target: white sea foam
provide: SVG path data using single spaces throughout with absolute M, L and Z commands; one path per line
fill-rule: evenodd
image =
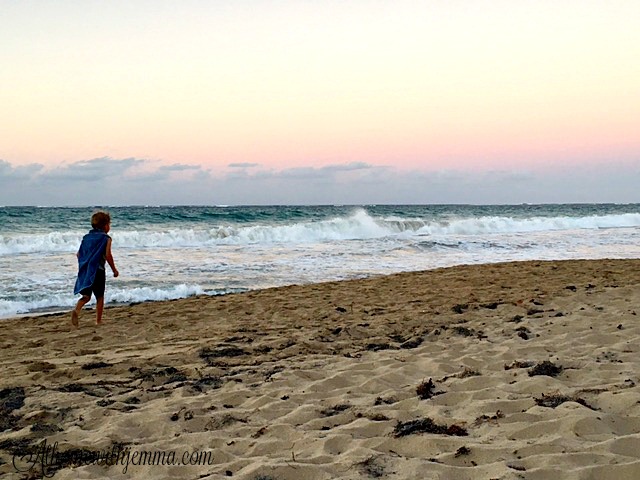
M 360 208 L 351 215 L 315 222 L 311 221 L 280 225 L 259 224 L 242 226 L 236 225 L 221 225 L 210 228 L 192 228 L 157 230 L 115 231 L 111 233 L 117 248 L 167 248 L 286 243 L 293 244 L 348 240 L 363 240 L 402 235 L 477 235 L 613 228 L 640 228 L 640 214 L 635 213 L 579 217 L 542 217 L 520 218 L 489 216 L 472 218 L 454 218 L 446 220 L 430 220 L 417 218 L 407 219 L 392 217 L 373 217 Z M 52 232 L 40 234 L 22 234 L 0 235 L 0 256 L 43 252 L 76 252 L 84 232 Z
M 105 296 L 105 303 L 132 303 L 139 302 L 169 300 L 205 294 L 204 289 L 198 285 L 191 285 L 181 284 L 166 288 L 141 287 L 128 289 L 120 289 L 108 286 Z M 33 299 L 21 301 L 0 300 L 0 318 L 7 317 L 14 315 L 37 311 L 62 310 L 71 309 L 75 304 L 78 296 L 73 296 L 71 291 L 67 294 L 56 294 L 50 295 L 43 299 Z M 91 306 L 95 304 L 94 298 L 86 305 Z M 220 291 L 216 292 L 207 292 L 208 294 L 225 292 Z
M 0 235 L 0 256 L 5 255 L 42 252 L 73 252 L 77 251 L 78 247 L 84 233 L 74 232 L 50 232 L 39 234 L 18 234 Z
M 418 230 L 418 234 L 450 234 L 467 235 L 513 233 L 537 232 L 571 230 L 613 228 L 623 228 L 640 227 L 640 214 L 621 214 L 615 215 L 576 217 L 538 217 L 518 219 L 509 217 L 486 217 L 457 219 L 444 222 L 429 223 Z
M 52 310 L 59 308 L 71 307 L 75 303 L 73 297 L 61 295 L 50 295 L 42 299 L 14 300 L 0 300 L 0 318 L 41 310 Z
M 205 293 L 202 287 L 195 285 L 178 284 L 170 288 L 161 288 L 141 287 L 129 289 L 119 289 L 107 290 L 105 297 L 105 302 L 128 303 L 150 301 L 170 300 L 197 295 L 201 295 Z

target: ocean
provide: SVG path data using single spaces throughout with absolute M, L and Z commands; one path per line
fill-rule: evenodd
M 156 206 L 106 207 L 112 217 L 113 254 L 121 276 L 115 280 L 107 266 L 107 305 L 180 298 L 196 295 L 216 295 L 291 284 L 304 284 L 465 264 L 476 264 L 518 260 L 551 259 L 640 258 L 640 204 L 572 204 L 568 205 L 422 205 L 304 206 Z M 90 228 L 90 215 L 99 208 L 0 207 L 0 318 L 23 314 L 71 309 L 78 297 L 72 293 L 77 269 L 76 253 L 82 237 Z

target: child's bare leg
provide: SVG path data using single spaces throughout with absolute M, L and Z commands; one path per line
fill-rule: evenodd
M 102 318 L 104 306 L 104 297 L 103 297 L 96 299 L 96 325 L 100 325 L 102 322 Z
M 77 328 L 78 326 L 78 318 L 81 311 L 85 304 L 89 302 L 90 298 L 91 297 L 87 296 L 83 295 L 78 301 L 75 308 L 72 312 L 71 319 L 72 325 Z

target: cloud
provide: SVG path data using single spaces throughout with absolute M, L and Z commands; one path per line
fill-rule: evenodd
M 202 167 L 197 165 L 177 164 L 171 164 L 173 165 L 163 166 L 159 167 L 159 170 L 166 171 L 181 171 L 198 170 L 202 170 Z
M 375 169 L 384 168 L 382 167 L 377 167 L 367 163 L 363 162 L 352 162 L 345 164 L 337 164 L 325 166 L 320 168 L 320 170 L 327 171 L 335 172 L 340 171 L 351 171 L 358 170 Z
M 250 174 L 243 174 L 242 178 L 248 177 L 277 179 L 281 178 L 292 179 L 317 180 L 318 181 L 332 180 L 344 172 L 361 172 L 367 170 L 373 170 L 382 171 L 388 167 L 375 166 L 362 162 L 351 162 L 344 164 L 333 164 L 320 167 L 296 167 L 279 170 L 259 170 Z
M 325 180 L 333 175 L 331 169 L 308 167 L 296 167 L 294 168 L 286 169 L 279 171 L 275 171 L 271 172 L 271 178 L 301 179 L 308 180 Z
M 67 182 L 71 181 L 88 182 L 99 182 L 115 178 L 122 178 L 131 168 L 145 164 L 144 160 L 132 158 L 120 159 L 114 159 L 107 157 L 102 157 L 89 160 L 80 161 L 58 167 L 44 172 L 41 176 L 42 180 L 46 182 Z
M 261 165 L 257 163 L 243 162 L 235 162 L 237 163 L 232 163 L 228 164 L 229 169 L 230 168 L 249 168 L 258 167 Z
M 556 169 L 471 171 L 453 170 L 427 171 L 420 170 L 404 171 L 392 167 L 356 162 L 315 167 L 298 167 L 279 170 L 256 168 L 249 171 L 242 168 L 216 174 L 201 166 L 183 163 L 164 165 L 157 161 L 134 158 L 115 159 L 104 157 L 70 163 L 48 170 L 38 163 L 19 167 L 0 159 L 0 205 L 133 205 L 192 204 L 196 205 L 239 204 L 397 204 L 405 203 L 432 204 L 452 203 L 489 204 L 600 202 L 634 203 L 638 201 L 637 187 L 640 183 L 640 171 L 636 163 L 621 163 L 585 166 L 578 168 L 560 167 Z
M 40 164 L 30 164 L 22 166 L 12 166 L 9 162 L 0 159 L 0 183 L 14 182 L 18 180 L 30 180 L 39 172 L 45 167 Z
M 109 157 L 87 159 L 45 170 L 42 165 L 31 165 L 24 167 L 14 167 L 6 161 L 0 161 L 0 173 L 2 180 L 13 180 L 0 193 L 0 204 L 23 205 L 79 205 L 148 203 L 149 199 L 162 203 L 162 194 L 165 189 L 174 189 L 176 182 L 172 178 L 181 176 L 207 178 L 208 174 L 200 165 L 179 164 L 161 165 L 154 161 L 135 158 L 114 159 Z

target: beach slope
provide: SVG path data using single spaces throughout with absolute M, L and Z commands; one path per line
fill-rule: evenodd
M 2 320 L 0 398 L 0 475 L 14 479 L 48 477 L 56 479 L 110 478 L 291 480 L 388 478 L 393 479 L 640 479 L 640 260 L 587 260 L 583 261 L 536 261 L 457 267 L 348 281 L 285 287 L 214 297 L 201 297 L 107 308 L 103 325 L 95 327 L 93 312 L 84 311 L 78 330 L 71 330 L 68 314 Z

